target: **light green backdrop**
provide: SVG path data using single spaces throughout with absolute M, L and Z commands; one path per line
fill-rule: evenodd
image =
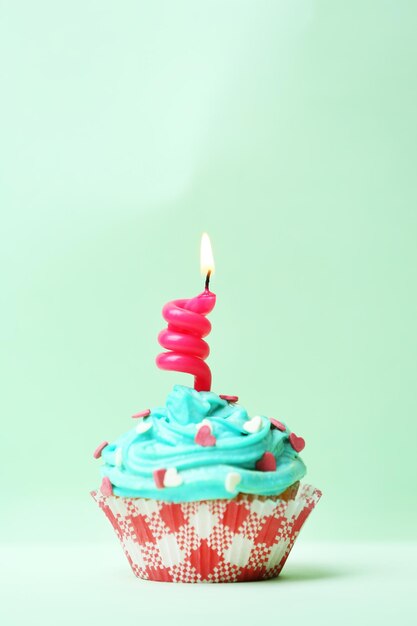
M 201 290 L 198 253 L 201 231 L 210 232 L 218 269 L 211 284 L 218 297 L 210 340 L 214 391 L 238 394 L 250 412 L 280 417 L 308 441 L 304 456 L 310 480 L 326 494 L 304 531 L 309 538 L 408 538 L 415 532 L 416 356 L 416 89 L 416 9 L 412 2 L 215 1 L 203 2 L 1 1 L 0 50 L 1 92 L 0 200 L 2 213 L 1 269 L 2 413 L 2 523 L 9 538 L 101 538 L 110 532 L 87 494 L 98 482 L 98 467 L 90 455 L 97 444 L 131 427 L 131 412 L 162 403 L 174 382 L 192 384 L 189 377 L 158 371 L 154 364 L 162 305 L 171 298 L 193 296 Z

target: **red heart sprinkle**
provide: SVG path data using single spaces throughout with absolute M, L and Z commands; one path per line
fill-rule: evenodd
M 238 402 L 239 398 L 235 395 L 231 395 L 219 394 L 219 397 L 224 400 L 228 401 L 230 403 L 234 403 Z
M 285 432 L 286 428 L 284 424 L 283 424 L 278 420 L 277 420 L 274 418 L 269 418 L 272 426 L 281 431 Z
M 160 489 L 164 488 L 164 479 L 166 471 L 166 469 L 162 468 L 158 469 L 153 472 L 154 481 L 157 488 Z
M 207 425 L 202 425 L 198 430 L 195 437 L 195 443 L 202 446 L 207 447 L 215 446 L 216 442 L 216 438 L 211 434 L 210 427 Z
M 93 456 L 96 460 L 97 459 L 101 457 L 102 450 L 108 445 L 109 445 L 107 441 L 103 441 L 96 449 L 93 454 Z
M 289 440 L 291 445 L 296 452 L 299 452 L 303 450 L 305 446 L 305 441 L 302 437 L 298 437 L 296 434 L 292 432 L 289 436 Z
M 139 418 L 143 418 L 146 417 L 150 415 L 151 411 L 150 409 L 146 409 L 144 410 L 139 412 L 131 416 L 135 419 Z
M 276 471 L 276 460 L 274 456 L 271 452 L 267 451 L 263 455 L 256 463 L 256 468 L 258 471 L 262 471 L 266 472 L 271 471 Z
M 113 489 L 112 484 L 109 478 L 107 477 L 103 477 L 100 489 L 101 493 L 105 496 L 111 496 L 113 493 Z

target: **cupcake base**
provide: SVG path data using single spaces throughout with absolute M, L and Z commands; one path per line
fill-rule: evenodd
M 267 579 L 278 576 L 283 567 L 301 528 L 321 496 L 321 492 L 312 486 L 296 484 L 278 496 L 259 497 L 243 493 L 233 500 L 210 500 L 177 504 L 141 498 L 123 498 L 112 495 L 105 496 L 99 490 L 90 493 L 112 524 L 134 573 L 139 578 L 155 581 L 192 583 L 201 582 L 237 582 Z

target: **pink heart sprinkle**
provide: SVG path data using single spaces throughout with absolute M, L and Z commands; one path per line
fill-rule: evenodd
M 284 432 L 286 429 L 285 425 L 280 422 L 281 421 L 274 419 L 276 418 L 269 418 L 272 425 L 274 427 L 279 430 Z
M 210 427 L 207 425 L 202 425 L 198 430 L 195 437 L 195 443 L 202 446 L 207 447 L 215 446 L 216 442 L 216 438 L 211 434 Z
M 276 460 L 274 456 L 271 452 L 267 451 L 263 455 L 256 463 L 256 468 L 258 471 L 262 471 L 266 472 L 271 471 L 275 471 L 277 466 L 276 464 Z
M 298 437 L 295 433 L 292 432 L 289 436 L 289 440 L 291 445 L 296 452 L 299 452 L 303 450 L 305 446 L 305 441 L 302 437 Z
M 157 488 L 160 489 L 164 488 L 164 478 L 166 473 L 166 469 L 162 468 L 158 469 L 153 472 L 154 481 Z
M 93 454 L 93 456 L 96 460 L 97 459 L 101 457 L 102 450 L 108 445 L 109 445 L 107 441 L 103 441 L 95 450 Z
M 131 416 L 135 419 L 139 418 L 143 418 L 148 416 L 151 414 L 151 410 L 149 409 L 145 409 Z
M 219 394 L 219 397 L 224 400 L 225 400 L 230 403 L 234 403 L 238 402 L 239 398 L 238 396 L 232 395 Z
M 111 496 L 113 493 L 113 489 L 112 484 L 109 478 L 107 477 L 103 477 L 100 489 L 101 493 L 105 496 Z

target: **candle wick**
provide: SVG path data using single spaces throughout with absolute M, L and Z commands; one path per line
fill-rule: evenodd
M 211 270 L 208 270 L 206 277 L 205 284 L 205 290 L 209 290 L 209 285 L 211 273 Z

